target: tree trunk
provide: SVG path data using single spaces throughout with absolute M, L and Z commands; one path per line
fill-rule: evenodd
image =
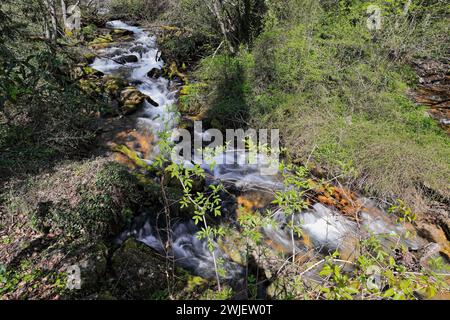
M 230 36 L 229 28 L 225 25 L 225 21 L 223 15 L 223 5 L 221 0 L 213 0 L 212 3 L 212 7 L 210 4 L 210 0 L 205 0 L 206 5 L 210 11 L 216 18 L 222 33 L 228 45 L 229 49 L 231 53 L 235 53 L 235 49 L 233 45 L 232 40 Z
M 56 5 L 55 0 L 44 0 L 44 3 L 47 9 L 49 17 L 50 17 L 51 24 L 50 37 L 51 40 L 56 41 L 57 37 L 58 27 L 58 25 L 56 13 Z
M 65 0 L 61 0 L 61 4 L 62 16 L 63 21 L 64 29 L 66 28 L 67 18 L 67 8 Z

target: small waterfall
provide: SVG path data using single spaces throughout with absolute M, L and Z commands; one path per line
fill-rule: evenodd
M 134 41 L 107 48 L 101 53 L 103 57 L 95 59 L 91 67 L 106 74 L 123 78 L 131 83 L 136 83 L 138 90 L 152 99 L 159 106 L 154 106 L 145 100 L 142 116 L 138 119 L 137 128 L 149 129 L 156 133 L 168 129 L 173 129 L 177 126 L 179 117 L 176 111 L 176 91 L 170 91 L 169 80 L 163 77 L 156 79 L 149 78 L 147 75 L 149 71 L 155 68 L 162 69 L 164 65 L 164 61 L 160 57 L 160 52 L 157 47 L 156 38 L 138 27 L 130 26 L 120 21 L 112 21 L 107 23 L 107 27 L 114 29 L 119 29 L 131 31 L 134 35 Z M 138 61 L 127 63 L 119 63 L 120 59 L 126 56 L 135 56 Z

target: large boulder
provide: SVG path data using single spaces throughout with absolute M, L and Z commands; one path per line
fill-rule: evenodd
M 135 63 L 139 61 L 138 57 L 135 55 L 125 55 L 115 59 L 113 60 L 117 62 L 118 63 L 122 64 L 131 63 Z
M 132 239 L 128 239 L 122 245 L 114 254 L 112 258 L 112 268 L 117 278 L 117 283 L 127 294 L 130 298 L 139 299 L 150 299 L 167 288 L 168 280 L 168 275 L 172 274 L 171 263 L 167 263 L 165 259 L 150 248 L 144 244 Z
M 11 214 L 27 214 L 34 228 L 45 233 L 51 233 L 60 235 L 64 237 L 93 239 L 108 238 L 117 234 L 140 207 L 142 194 L 137 180 L 123 165 L 101 158 L 60 166 L 53 172 L 43 174 L 32 179 L 18 192 L 15 201 L 21 205 L 10 209 Z
M 125 115 L 130 114 L 136 111 L 141 105 L 147 97 L 147 96 L 142 93 L 134 87 L 126 87 L 121 93 L 122 111 Z

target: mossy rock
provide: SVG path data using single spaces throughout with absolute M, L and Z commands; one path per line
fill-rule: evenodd
M 122 110 L 123 114 L 128 115 L 138 110 L 138 109 L 147 98 L 147 96 L 146 95 L 142 93 L 134 87 L 125 87 L 127 88 L 123 89 L 120 95 L 122 104 Z
M 96 57 L 96 55 L 94 53 L 90 52 L 83 54 L 83 57 L 89 65 L 90 64 L 93 63 Z
M 93 68 L 89 66 L 85 66 L 84 68 L 83 66 L 83 74 L 85 75 L 97 77 L 103 77 L 104 75 L 104 73 Z
M 179 70 L 177 63 L 173 62 L 167 67 L 165 67 L 164 72 L 169 78 L 169 79 L 173 79 L 178 78 L 182 81 L 184 85 L 188 85 L 189 83 L 189 79 L 187 75 Z
M 101 43 L 93 43 L 88 46 L 94 50 L 98 50 L 105 49 L 109 47 L 114 45 L 116 43 L 110 42 L 105 42 Z
M 223 128 L 221 121 L 215 118 L 213 118 L 210 122 L 212 128 L 220 130 L 224 129 Z
M 81 33 L 83 35 L 84 39 L 88 41 L 92 41 L 95 37 L 95 35 L 98 29 L 94 24 L 90 24 L 82 28 Z
M 102 91 L 102 87 L 101 82 L 96 79 L 89 78 L 87 79 L 80 79 L 79 82 L 80 89 L 86 93 L 86 94 L 91 95 L 100 94 Z
M 108 76 L 104 78 L 103 85 L 105 93 L 112 97 L 119 97 L 121 92 L 128 84 L 125 80 L 116 77 Z
M 132 36 L 134 34 L 133 32 L 129 30 L 119 29 L 115 29 L 112 31 L 113 35 L 114 36 L 121 37 L 128 36 Z
M 107 35 L 103 35 L 99 36 L 90 42 L 90 45 L 100 44 L 109 43 L 113 42 L 112 36 L 109 34 L 105 34 Z
M 126 294 L 135 299 L 151 299 L 157 293 L 166 289 L 168 282 L 167 275 L 172 274 L 171 263 L 167 263 L 165 259 L 150 248 L 144 244 L 132 239 L 128 239 L 123 244 L 114 254 L 112 258 L 112 269 L 116 276 L 118 286 L 122 289 L 126 291 Z

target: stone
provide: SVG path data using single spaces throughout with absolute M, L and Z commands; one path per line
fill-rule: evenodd
M 104 78 L 103 84 L 105 92 L 110 96 L 115 97 L 119 97 L 120 94 L 123 89 L 123 88 L 127 86 L 127 82 L 119 78 L 111 77 L 112 76 L 108 76 Z
M 135 63 L 139 61 L 139 58 L 135 55 L 125 55 L 115 59 L 113 60 L 117 62 L 118 63 L 122 64 L 131 63 Z
M 80 268 L 81 282 L 81 288 L 86 291 L 92 290 L 99 286 L 99 284 L 105 276 L 107 268 L 107 252 L 108 250 L 105 244 L 99 243 L 92 246 L 89 250 L 85 250 L 84 257 L 82 253 L 79 257 L 76 265 Z
M 116 276 L 118 285 L 128 292 L 126 293 L 136 299 L 150 299 L 152 295 L 167 288 L 167 275 L 173 273 L 170 269 L 172 264 L 167 264 L 164 258 L 144 244 L 132 239 L 128 239 L 122 245 L 113 255 L 112 260 L 112 268 Z
M 147 74 L 148 77 L 150 78 L 157 79 L 162 76 L 162 72 L 163 73 L 161 69 L 156 68 L 152 68 Z
M 137 53 L 142 57 L 142 55 L 146 52 L 147 52 L 148 49 L 141 45 L 136 45 L 129 49 L 130 52 Z
M 149 97 L 146 97 L 146 101 L 152 105 L 152 106 L 157 107 L 160 105 L 155 101 Z
M 429 241 L 436 243 L 440 245 L 440 252 L 450 258 L 450 245 L 448 240 L 444 231 L 441 227 L 426 223 L 422 222 L 418 222 L 417 228 L 419 235 L 423 237 Z
M 121 93 L 122 110 L 123 114 L 127 115 L 132 113 L 135 112 L 147 97 L 147 96 L 143 94 L 135 88 L 133 87 L 126 87 Z

